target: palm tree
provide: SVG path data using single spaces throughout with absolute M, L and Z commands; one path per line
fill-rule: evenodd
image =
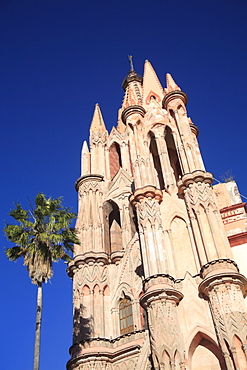
M 31 210 L 24 210 L 19 203 L 15 209 L 10 212 L 10 215 L 18 222 L 14 224 L 7 224 L 4 230 L 7 239 L 14 243 L 15 246 L 4 250 L 9 260 L 14 261 L 22 257 L 24 258 L 24 264 L 27 268 L 31 280 L 37 287 L 37 301 L 36 322 L 34 355 L 34 370 L 39 370 L 40 346 L 40 335 L 42 312 L 42 284 L 48 281 L 53 276 L 52 263 L 61 260 L 69 261 L 71 259 L 70 255 L 73 250 L 73 243 L 79 244 L 75 229 L 70 227 L 71 221 L 76 215 L 62 205 L 62 197 L 56 199 L 46 198 L 44 194 L 40 193 L 35 197 L 35 208 L 31 207 Z

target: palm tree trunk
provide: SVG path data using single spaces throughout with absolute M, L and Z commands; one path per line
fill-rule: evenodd
M 37 302 L 36 321 L 35 339 L 34 354 L 34 363 L 33 370 L 39 370 L 40 352 L 40 336 L 41 330 L 42 310 L 42 284 L 41 282 L 38 286 L 37 295 Z

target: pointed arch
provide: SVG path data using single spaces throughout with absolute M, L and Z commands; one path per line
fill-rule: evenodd
M 157 145 L 156 141 L 155 136 L 151 130 L 149 133 L 149 137 L 150 141 L 149 148 L 151 155 L 152 159 L 152 163 L 154 171 L 154 176 L 156 181 L 156 185 L 159 189 L 163 190 L 165 186 L 165 185 L 162 168 L 160 159 Z
M 95 284 L 94 288 L 93 289 L 93 293 L 95 294 L 99 294 L 100 289 L 98 284 Z
M 180 363 L 182 362 L 182 358 L 180 352 L 177 350 L 175 350 L 174 357 L 174 361 L 175 369 L 179 369 L 180 367 Z
M 240 338 L 236 335 L 234 335 L 233 341 L 235 349 L 236 349 L 236 353 L 238 365 L 240 369 L 247 369 L 247 361 L 243 348 L 243 344 Z
M 88 285 L 84 285 L 82 291 L 83 291 L 83 295 L 86 296 L 90 295 L 90 289 Z
M 122 166 L 122 160 L 120 146 L 117 142 L 113 142 L 110 147 L 109 150 L 109 157 L 110 171 L 110 175 L 111 179 L 114 177 Z
M 105 251 L 109 254 L 113 252 L 122 250 L 122 232 L 120 216 L 120 211 L 118 205 L 113 201 L 111 200 L 104 202 L 103 207 L 104 232 L 104 239 Z
M 174 264 L 176 267 L 176 278 L 183 278 L 186 272 L 187 271 L 194 275 L 197 273 L 195 258 L 190 239 L 188 228 L 186 222 L 183 218 L 176 216 L 172 220 L 170 224 L 171 235 L 172 239 L 173 254 L 175 259 Z
M 192 370 L 203 370 L 203 365 L 211 365 L 213 369 L 218 370 L 226 370 L 226 366 L 224 358 L 220 349 L 214 340 L 206 334 L 200 331 L 194 336 L 194 337 L 190 345 L 188 352 L 188 356 L 189 368 Z M 208 370 L 208 367 L 204 368 Z
M 173 172 L 176 180 L 177 182 L 182 175 L 182 172 L 180 163 L 176 147 L 172 131 L 170 127 L 168 126 L 166 126 L 164 134 L 165 134 L 165 138 L 168 154 L 169 159 L 171 168 L 173 169 Z
M 162 362 L 165 370 L 166 369 L 170 369 L 171 359 L 169 353 L 165 350 L 164 349 L 162 356 Z
M 105 285 L 103 289 L 103 295 L 106 296 L 110 296 L 110 290 L 108 285 Z

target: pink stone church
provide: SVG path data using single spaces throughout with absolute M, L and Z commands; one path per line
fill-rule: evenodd
M 78 210 L 77 227 L 81 244 L 75 246 L 74 257 L 68 268 L 68 274 L 73 280 L 74 319 L 73 338 L 67 370 L 150 370 L 154 369 L 189 370 L 240 370 L 247 369 L 247 306 L 244 299 L 247 294 L 247 224 L 246 206 L 241 199 L 236 183 L 231 181 L 212 186 L 213 175 L 205 170 L 197 139 L 199 129 L 188 116 L 186 108 L 187 97 L 169 73 L 166 78 L 166 87 L 163 88 L 150 62 L 145 62 L 143 77 L 135 72 L 130 58 L 130 72 L 123 82 L 124 96 L 122 106 L 119 110 L 117 126 L 108 133 L 98 104 L 96 105 L 90 129 L 89 148 L 85 140 L 82 148 L 81 167 L 81 177 L 75 182 L 78 195 Z

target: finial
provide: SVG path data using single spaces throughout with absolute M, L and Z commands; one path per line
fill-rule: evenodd
M 134 69 L 132 57 L 130 54 L 128 57 L 130 64 L 130 71 L 134 71 Z

